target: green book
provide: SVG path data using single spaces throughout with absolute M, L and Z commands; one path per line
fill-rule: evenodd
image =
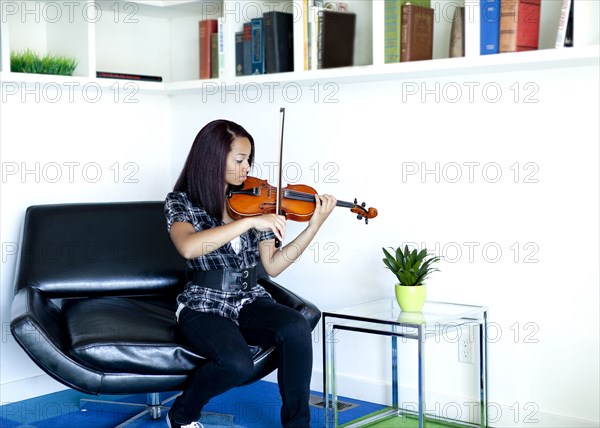
M 400 0 L 385 0 L 384 9 L 384 63 L 395 63 L 400 61 L 400 49 L 401 19 Z
M 218 33 L 212 33 L 211 36 L 211 78 L 219 78 L 219 41 L 218 37 L 219 37 Z
M 402 5 L 409 2 L 416 5 L 424 7 L 430 7 L 431 1 L 429 0 L 385 0 L 384 9 L 384 63 L 395 63 L 400 62 L 401 40 L 401 9 Z

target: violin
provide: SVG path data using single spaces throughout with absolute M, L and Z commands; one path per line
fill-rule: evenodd
M 317 192 L 314 188 L 301 184 L 289 185 L 281 189 L 279 195 L 281 202 L 281 210 L 277 211 L 278 188 L 268 184 L 268 181 L 248 176 L 241 189 L 229 189 L 227 196 L 227 206 L 229 215 L 235 219 L 252 216 L 275 213 L 285 216 L 287 220 L 302 222 L 309 221 L 314 213 L 316 204 L 315 199 Z M 365 223 L 368 224 L 368 220 L 377 216 L 377 210 L 373 208 L 365 209 L 365 202 L 358 206 L 356 198 L 353 203 L 338 200 L 335 206 L 347 208 L 356 215 L 359 220 L 365 219 Z
M 282 187 L 283 133 L 285 117 L 285 108 L 281 108 L 280 130 L 281 144 L 280 142 L 278 187 L 273 187 L 265 180 L 249 176 L 241 187 L 230 189 L 227 194 L 227 207 L 229 215 L 235 219 L 252 216 L 275 213 L 284 216 L 289 220 L 302 222 L 309 221 L 315 211 L 317 191 L 310 186 L 298 184 Z M 337 201 L 336 206 L 350 208 L 351 212 L 356 213 L 359 220 L 365 219 L 365 223 L 368 224 L 368 220 L 377 216 L 377 210 L 373 208 L 366 209 L 364 202 L 358 206 L 356 198 L 354 202 Z M 276 237 L 274 246 L 280 249 L 281 243 Z

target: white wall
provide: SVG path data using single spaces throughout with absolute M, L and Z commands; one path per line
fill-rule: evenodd
M 14 272 L 24 211 L 29 205 L 56 203 L 98 201 L 161 200 L 172 185 L 170 181 L 170 102 L 167 97 L 144 95 L 120 84 L 102 92 L 96 92 L 94 85 L 88 87 L 89 92 L 81 91 L 75 80 L 62 87 L 52 82 L 24 85 L 2 84 L 2 103 L 0 107 L 0 128 L 2 177 L 0 194 L 2 259 L 0 306 L 2 326 L 1 361 L 2 402 L 8 402 L 63 387 L 53 383 L 45 384 L 35 379 L 43 372 L 33 365 L 11 336 L 9 328 Z
M 33 203 L 96 200 L 160 199 L 174 183 L 196 132 L 210 119 L 227 118 L 241 123 L 256 137 L 257 163 L 263 178 L 275 179 L 268 167 L 277 157 L 279 106 L 287 108 L 284 158 L 286 178 L 351 202 L 355 197 L 378 209 L 380 215 L 366 227 L 344 208 L 338 208 L 302 259 L 277 279 L 327 311 L 391 294 L 394 278 L 381 266 L 381 247 L 417 241 L 446 258 L 429 283 L 429 299 L 487 305 L 492 324 L 489 369 L 489 399 L 497 413 L 489 412 L 494 426 L 522 425 L 553 426 L 593 426 L 598 424 L 598 338 L 599 134 L 598 67 L 514 73 L 485 74 L 437 79 L 338 85 L 335 81 L 300 87 L 299 93 L 283 93 L 281 85 L 271 93 L 230 92 L 216 95 L 178 95 L 170 98 L 143 96 L 140 105 L 68 103 L 59 106 L 14 100 L 2 105 L 2 173 L 14 163 L 97 162 L 107 180 L 93 185 L 78 177 L 75 183 L 33 183 L 31 176 L 7 175 L 2 182 L 2 323 L 7 325 L 15 257 L 4 250 L 16 241 L 24 207 Z M 349 335 L 340 337 L 338 374 L 341 394 L 382 401 L 388 388 L 387 354 L 379 357 L 385 341 Z M 428 348 L 428 387 L 432 392 L 429 408 L 435 410 L 435 403 L 473 401 L 475 392 L 469 365 L 458 363 L 453 343 L 439 343 Z M 3 329 L 2 358 L 2 385 L 28 385 L 23 379 L 39 374 Z M 114 162 L 139 164 L 137 184 L 110 181 Z M 314 388 L 321 388 L 321 338 L 315 333 Z M 412 371 L 410 345 L 401 356 L 406 372 Z M 403 390 L 410 399 L 414 378 L 402 378 Z M 305 226 L 288 222 L 287 240 Z
M 278 107 L 286 106 L 284 165 L 289 181 L 312 185 L 319 191 L 350 201 L 355 197 L 380 211 L 367 227 L 346 210 L 339 207 L 301 260 L 277 279 L 327 311 L 378 297 L 392 296 L 394 279 L 381 263 L 381 247 L 410 242 L 424 243 L 446 259 L 429 283 L 429 299 L 489 306 L 490 321 L 489 372 L 490 419 L 495 426 L 526 425 L 538 421 L 539 426 L 593 426 L 598 424 L 598 238 L 599 200 L 598 67 L 588 68 L 453 77 L 443 80 L 403 81 L 348 85 L 320 82 L 321 99 L 314 100 L 317 86 L 302 87 L 299 96 L 264 89 L 262 93 L 229 92 L 217 95 L 174 96 L 173 175 L 177 173 L 197 130 L 207 121 L 224 116 L 242 124 L 255 136 L 258 165 L 267 179 L 269 163 L 277 160 Z M 341 380 L 339 393 L 367 399 L 382 398 L 389 389 L 389 369 L 381 342 L 347 333 L 340 337 L 337 372 Z M 428 408 L 452 417 L 450 403 L 459 403 L 465 413 L 478 396 L 471 365 L 458 364 L 456 344 L 433 344 L 428 354 L 428 386 L 432 392 Z M 321 387 L 321 339 L 316 332 L 314 386 Z M 404 391 L 410 403 L 415 377 L 403 378 Z M 409 345 L 401 358 L 410 371 L 414 356 Z M 288 240 L 305 225 L 289 222 Z M 322 100 L 334 87 L 336 104 Z M 467 88 L 473 88 L 471 103 Z

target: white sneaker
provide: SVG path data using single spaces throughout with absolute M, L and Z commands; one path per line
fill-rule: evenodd
M 169 428 L 204 428 L 204 427 L 201 423 L 197 422 L 193 422 L 188 424 L 183 425 L 179 424 L 176 422 L 171 420 L 170 413 L 169 413 L 166 418 L 167 424 Z

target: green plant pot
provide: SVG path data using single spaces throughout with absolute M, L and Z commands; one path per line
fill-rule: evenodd
M 423 313 L 419 311 L 415 311 L 411 312 L 402 310 L 399 314 L 397 319 L 399 322 L 411 324 L 415 324 L 417 325 L 425 323 L 425 317 Z
M 426 300 L 427 289 L 425 285 L 417 286 L 402 286 L 396 283 L 395 288 L 395 293 L 398 304 L 403 311 L 412 312 L 420 312 Z

